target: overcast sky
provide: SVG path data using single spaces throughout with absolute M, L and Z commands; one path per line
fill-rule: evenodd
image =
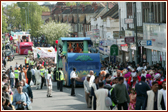
M 2 4 L 3 6 L 12 4 L 13 3 L 18 3 L 16 2 L 11 2 L 6 1 L 2 2 Z M 36 2 L 40 5 L 41 5 L 45 2 Z M 48 3 L 54 4 L 58 3 L 53 1 L 51 2 Z M 46 2 L 48 2 L 47 0 Z M 20 2 L 20 1 L 19 0 L 19 2 Z M 29 2 L 30 2 L 30 1 L 29 0 Z

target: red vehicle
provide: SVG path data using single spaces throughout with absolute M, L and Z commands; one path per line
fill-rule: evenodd
M 19 35 L 18 38 L 18 53 L 21 55 L 27 55 L 28 54 L 28 50 L 32 51 L 32 49 L 33 43 L 32 43 L 30 38 L 30 34 L 26 35 L 22 35 L 22 36 L 21 40 Z M 28 36 L 28 37 L 27 38 L 27 36 Z
M 19 49 L 19 54 L 22 55 L 27 55 L 28 54 L 28 50 L 32 51 L 32 49 L 33 43 L 31 42 L 20 42 Z

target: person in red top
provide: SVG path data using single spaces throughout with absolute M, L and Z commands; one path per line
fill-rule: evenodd
M 79 53 L 81 48 L 80 48 L 78 43 L 76 44 L 77 46 L 75 52 L 78 53 Z

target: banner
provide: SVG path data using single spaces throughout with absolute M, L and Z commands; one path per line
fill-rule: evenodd
M 37 47 L 35 48 L 33 47 L 34 58 L 37 58 L 37 52 L 40 56 L 40 58 L 53 57 L 55 58 L 56 56 L 57 51 L 56 53 L 55 50 L 53 47 Z

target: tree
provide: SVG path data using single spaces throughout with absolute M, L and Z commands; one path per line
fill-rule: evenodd
M 75 5 L 76 7 L 76 2 L 66 2 L 66 6 L 74 6 Z M 92 3 L 93 2 L 78 2 L 78 4 L 84 5 L 88 5 Z
M 41 6 L 42 10 L 42 12 L 50 12 L 50 9 L 49 8 L 45 6 Z
M 58 40 L 60 37 L 64 37 L 66 36 L 70 33 L 72 28 L 71 27 L 71 26 L 66 23 L 56 23 L 53 21 L 51 21 L 46 24 L 41 26 L 41 29 L 36 32 L 40 33 L 38 34 L 45 35 L 47 39 L 50 44 L 54 44 L 52 43 L 56 41 L 54 40 Z
M 21 20 L 20 9 L 16 3 L 14 3 L 12 4 L 7 6 L 7 15 L 9 16 L 8 20 L 8 24 L 11 24 L 13 29 L 15 29 L 13 28 L 19 29 L 19 24 L 20 26 L 21 21 L 18 20 Z
M 7 19 L 4 13 L 4 7 L 2 7 L 2 33 L 6 33 L 7 31 Z
M 36 31 L 38 31 L 40 28 L 41 24 L 43 24 L 42 19 L 41 17 L 43 8 L 39 5 L 38 4 L 37 2 L 17 2 L 18 5 L 21 9 L 22 25 L 22 29 L 25 29 L 26 27 L 26 19 L 27 17 L 27 22 L 28 26 L 27 24 L 28 28 L 25 30 L 31 29 L 30 34 L 31 32 L 31 35 L 36 37 L 38 35 Z M 26 9 L 26 14 L 25 12 Z
M 66 2 L 66 6 L 72 6 L 76 5 L 76 2 Z

